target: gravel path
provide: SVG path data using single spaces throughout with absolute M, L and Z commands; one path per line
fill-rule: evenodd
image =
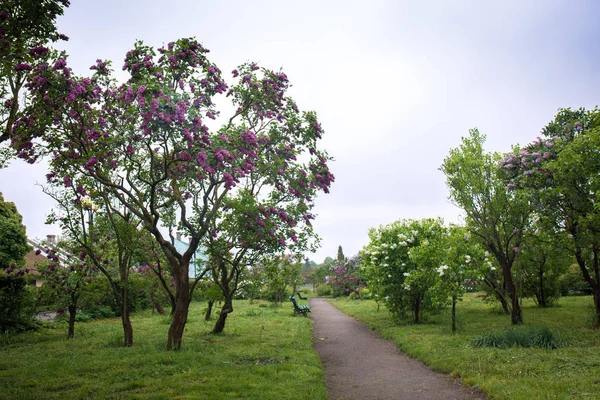
M 485 395 L 474 389 L 464 387 L 447 376 L 433 371 L 422 363 L 399 352 L 393 342 L 377 337 L 370 328 L 343 313 L 323 299 L 316 298 L 310 300 L 311 316 L 313 320 L 313 340 L 315 349 L 319 353 L 324 370 L 325 382 L 329 399 L 338 400 L 405 399 L 409 400 L 426 399 L 485 399 Z

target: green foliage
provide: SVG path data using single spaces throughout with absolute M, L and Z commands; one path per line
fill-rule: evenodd
M 32 288 L 26 286 L 25 278 L 19 277 L 14 277 L 5 275 L 0 272 L 0 333 L 11 332 L 19 332 L 31 329 L 37 326 L 34 321 L 35 307 L 35 296 Z
M 474 339 L 472 344 L 476 347 L 488 347 L 505 348 L 514 347 L 529 348 L 554 349 L 561 347 L 565 345 L 561 337 L 546 326 L 538 327 L 521 327 L 508 329 L 500 333 L 494 332 L 490 332 Z
M 575 295 L 589 295 L 592 293 L 592 289 L 582 276 L 580 268 L 576 264 L 572 264 L 567 270 L 559 279 L 560 292 L 562 296 Z
M 324 283 L 321 283 L 316 286 L 316 292 L 319 297 L 331 296 L 332 294 L 332 287 Z
M 547 226 L 554 232 L 566 235 L 565 247 L 575 259 L 585 280 L 592 289 L 596 311 L 596 325 L 600 325 L 600 264 L 598 260 L 600 244 L 600 210 L 598 206 L 600 199 L 600 154 L 597 150 L 600 146 L 600 111 L 597 107 L 591 110 L 581 109 L 560 109 L 555 117 L 542 131 L 544 139 L 539 138 L 523 148 L 518 148 L 502 162 L 504 173 L 510 181 L 510 186 L 528 197 Z
M 530 228 L 531 232 L 526 236 L 520 253 L 515 272 L 519 276 L 524 297 L 531 297 L 541 307 L 548 307 L 556 305 L 560 295 L 560 278 L 568 269 L 574 260 L 569 253 L 564 233 L 553 233 L 548 229 L 537 227 L 533 224 L 535 230 Z
M 27 242 L 26 229 L 22 222 L 22 217 L 18 212 L 14 203 L 5 201 L 0 192 L 0 270 L 12 269 L 23 266 L 25 255 L 31 249 Z
M 287 301 L 287 289 L 291 292 L 301 283 L 301 274 L 302 264 L 300 259 L 289 255 L 282 256 L 273 258 L 264 262 L 260 268 L 264 277 L 265 285 L 263 293 L 263 297 L 276 302 L 282 302 Z
M 500 158 L 499 154 L 484 152 L 485 137 L 476 129 L 472 129 L 468 137 L 463 137 L 460 147 L 451 150 L 440 168 L 446 176 L 446 183 L 453 203 L 465 211 L 468 230 L 475 236 L 482 246 L 495 257 L 502 271 L 503 281 L 497 286 L 505 289 L 511 300 L 512 316 L 512 324 L 522 323 L 522 318 L 515 285 L 513 279 L 512 267 L 518 255 L 523 238 L 523 231 L 527 225 L 531 208 L 527 198 L 518 192 L 507 191 L 505 181 L 498 167 Z M 502 293 L 498 293 L 499 299 L 503 300 Z
M 421 220 L 400 220 L 369 231 L 370 242 L 361 253 L 363 258 L 367 285 L 377 297 L 383 301 L 387 308 L 400 318 L 406 319 L 411 315 L 414 322 L 420 322 L 423 312 L 439 310 L 446 302 L 447 292 L 440 290 L 438 268 L 443 264 L 446 245 L 446 229 L 439 219 L 423 219 Z

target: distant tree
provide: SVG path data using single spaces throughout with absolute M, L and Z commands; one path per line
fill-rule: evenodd
M 285 301 L 286 290 L 291 287 L 293 294 L 296 286 L 300 283 L 301 259 L 295 256 L 287 254 L 283 254 L 264 261 L 263 265 L 263 269 L 265 276 L 265 281 L 270 295 L 276 303 Z
M 503 283 L 506 287 L 511 303 L 511 320 L 513 324 L 519 324 L 523 321 L 512 269 L 519 252 L 523 239 L 523 230 L 527 226 L 530 209 L 527 199 L 517 193 L 508 191 L 498 166 L 500 158 L 498 154 L 486 153 L 483 148 L 485 136 L 480 134 L 478 130 L 472 129 L 468 137 L 463 137 L 460 147 L 451 150 L 449 155 L 445 158 L 441 168 L 445 175 L 451 201 L 465 211 L 468 229 L 496 259 L 501 268 Z
M 27 329 L 30 324 L 32 312 L 26 286 L 26 281 L 22 276 L 30 271 L 25 266 L 25 256 L 31 249 L 27 242 L 26 228 L 22 223 L 22 219 L 14 203 L 5 201 L 0 192 L 0 332 Z
M 362 292 L 366 287 L 362 273 L 362 257 L 359 255 L 355 255 L 344 263 L 340 263 L 337 259 L 330 268 L 330 274 L 326 282 L 334 288 L 334 296 L 354 294 L 358 296 L 362 299 Z
M 14 203 L 5 201 L 1 192 L 0 195 L 0 270 L 8 270 L 12 272 L 23 266 L 25 262 L 25 256 L 31 249 L 27 242 L 27 238 L 26 229 L 22 222 L 22 217 L 19 213 Z
M 338 248 L 337 253 L 337 260 L 339 264 L 343 264 L 346 262 L 346 258 L 343 252 L 341 244 Z

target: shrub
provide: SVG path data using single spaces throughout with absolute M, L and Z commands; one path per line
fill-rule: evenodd
M 565 296 L 570 295 L 589 295 L 593 292 L 590 286 L 584 279 L 582 273 L 580 269 L 577 265 L 571 265 L 567 272 L 561 276 L 559 280 L 560 288 L 561 295 Z
M 318 284 L 316 288 L 316 292 L 318 296 L 329 296 L 332 294 L 332 290 L 330 286 L 326 284 Z
M 559 335 L 551 331 L 551 329 L 545 326 L 527 328 L 521 327 L 506 330 L 502 333 L 492 332 L 487 333 L 473 340 L 473 347 L 486 347 L 507 348 L 512 347 L 552 349 L 565 346 Z
M 33 291 L 34 289 L 26 285 L 26 281 L 21 277 L 13 277 L 0 275 L 0 332 L 18 332 L 33 329 L 37 326 L 34 319 L 35 311 L 35 297 Z

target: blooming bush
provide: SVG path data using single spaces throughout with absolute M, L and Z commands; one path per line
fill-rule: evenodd
M 337 260 L 331 265 L 330 270 L 333 274 L 326 277 L 326 283 L 333 287 L 333 296 L 347 296 L 353 293 L 360 298 L 362 297 L 362 292 L 366 287 L 365 283 L 362 277 L 361 271 L 362 265 L 362 259 L 360 255 L 356 255 L 344 263 Z
M 421 322 L 424 310 L 438 310 L 446 301 L 446 292 L 437 289 L 440 276 L 437 269 L 443 264 L 446 239 L 446 230 L 440 219 L 423 219 L 421 220 L 400 220 L 388 225 L 383 225 L 369 231 L 370 242 L 361 252 L 364 262 L 364 268 L 368 285 L 375 300 L 383 302 L 388 309 L 400 318 L 407 318 L 410 314 L 415 323 Z

